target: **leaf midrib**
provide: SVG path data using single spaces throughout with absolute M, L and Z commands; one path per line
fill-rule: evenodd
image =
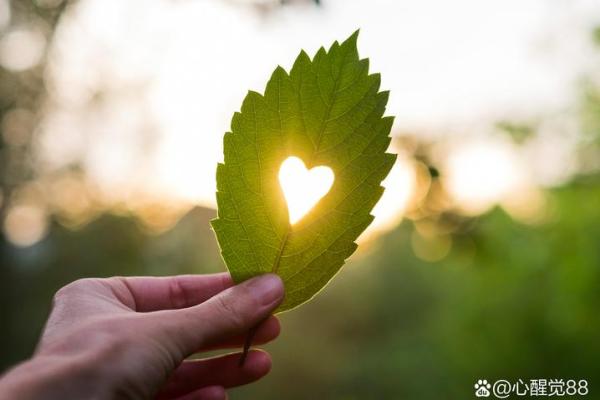
M 341 70 L 334 82 L 333 94 L 331 102 L 328 105 L 327 111 L 323 119 L 319 132 L 316 145 L 310 158 L 312 161 L 318 152 L 318 150 L 325 127 L 329 121 L 332 109 L 337 97 L 339 84 L 342 74 Z M 271 272 L 273 273 L 277 273 L 280 265 L 282 256 L 288 241 L 288 240 L 292 227 L 288 221 L 288 226 L 285 233 Z M 347 54 L 344 54 L 342 62 L 345 61 Z M 301 96 L 301 86 L 298 94 Z M 343 67 L 343 62 L 342 63 L 342 69 Z M 289 214 L 289 207 L 288 212 Z

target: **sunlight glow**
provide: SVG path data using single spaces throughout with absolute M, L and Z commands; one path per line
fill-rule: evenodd
M 522 173 L 523 169 L 515 155 L 511 144 L 500 141 L 487 140 L 468 143 L 463 143 L 450 153 L 448 161 L 446 182 L 449 192 L 463 210 L 468 213 L 477 214 L 482 213 L 493 205 L 501 202 L 523 187 L 524 183 Z
M 282 163 L 279 173 L 279 181 L 287 203 L 289 212 L 290 223 L 294 224 L 310 211 L 313 207 L 330 189 L 334 180 L 334 172 L 328 167 L 320 166 L 307 170 L 302 160 L 296 157 L 289 157 Z
M 388 175 L 381 184 L 385 189 L 381 198 L 374 208 L 371 213 L 375 218 L 373 222 L 368 229 L 370 232 L 383 231 L 394 227 L 400 222 L 416 191 L 417 179 L 417 172 L 413 163 L 406 157 L 400 156 Z
M 33 67 L 38 64 L 42 57 L 46 44 L 44 36 L 38 31 L 26 29 L 18 29 L 4 35 L 0 43 L 0 65 L 5 68 L 12 71 L 23 71 Z
M 49 171 L 78 162 L 109 191 L 119 194 L 112 177 L 139 191 L 155 193 L 158 201 L 180 201 L 214 207 L 215 188 L 214 169 L 222 154 L 222 133 L 227 130 L 232 111 L 238 108 L 248 88 L 261 91 L 274 64 L 289 68 L 301 47 L 312 55 L 320 46 L 342 38 L 361 26 L 360 51 L 371 58 L 373 71 L 381 72 L 393 94 L 387 110 L 401 121 L 403 129 L 435 132 L 438 127 L 471 122 L 476 117 L 534 105 L 541 109 L 547 102 L 564 101 L 563 90 L 590 57 L 582 44 L 590 39 L 574 30 L 558 31 L 559 27 L 575 27 L 597 7 L 579 0 L 565 10 L 542 0 L 527 2 L 512 0 L 496 3 L 491 7 L 475 0 L 458 0 L 449 4 L 428 0 L 423 2 L 355 1 L 331 0 L 322 8 L 296 1 L 275 9 L 266 17 L 262 8 L 233 6 L 249 0 L 190 2 L 155 1 L 142 8 L 134 0 L 81 0 L 66 9 L 51 44 L 45 79 L 49 88 L 48 110 L 43 119 L 39 159 L 50 160 Z M 544 54 L 531 50 L 545 37 L 560 39 Z M 6 0 L 0 0 L 0 22 L 7 19 L 5 9 Z M 394 52 L 385 45 L 390 37 L 394 38 Z M 93 100 L 95 93 L 102 93 L 102 101 Z M 260 0 L 261 4 L 277 3 L 271 0 Z M 543 18 L 550 13 L 554 18 Z
M 18 247 L 27 247 L 33 245 L 41 240 L 46 234 L 48 230 L 48 220 L 45 210 L 35 206 L 25 205 L 18 205 L 9 210 L 4 223 L 4 232 L 9 242 Z

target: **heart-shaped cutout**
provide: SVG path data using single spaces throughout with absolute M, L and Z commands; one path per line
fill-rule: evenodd
M 302 160 L 296 157 L 289 157 L 282 163 L 279 173 L 279 181 L 285 197 L 288 207 L 290 223 L 293 224 L 302 218 L 330 189 L 334 180 L 334 172 L 328 167 L 320 166 L 307 170 Z

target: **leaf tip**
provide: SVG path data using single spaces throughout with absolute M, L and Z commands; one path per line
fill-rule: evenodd
M 353 32 L 344 42 L 342 45 L 344 45 L 348 44 L 356 46 L 357 40 L 360 32 L 360 28 L 359 28 Z

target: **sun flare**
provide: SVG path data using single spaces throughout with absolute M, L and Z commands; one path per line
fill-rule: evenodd
M 320 166 L 307 170 L 302 160 L 296 157 L 289 157 L 282 163 L 279 173 L 279 181 L 287 203 L 289 212 L 290 223 L 294 224 L 310 211 L 313 207 L 330 189 L 334 180 L 334 172 L 329 168 L 324 166 Z

